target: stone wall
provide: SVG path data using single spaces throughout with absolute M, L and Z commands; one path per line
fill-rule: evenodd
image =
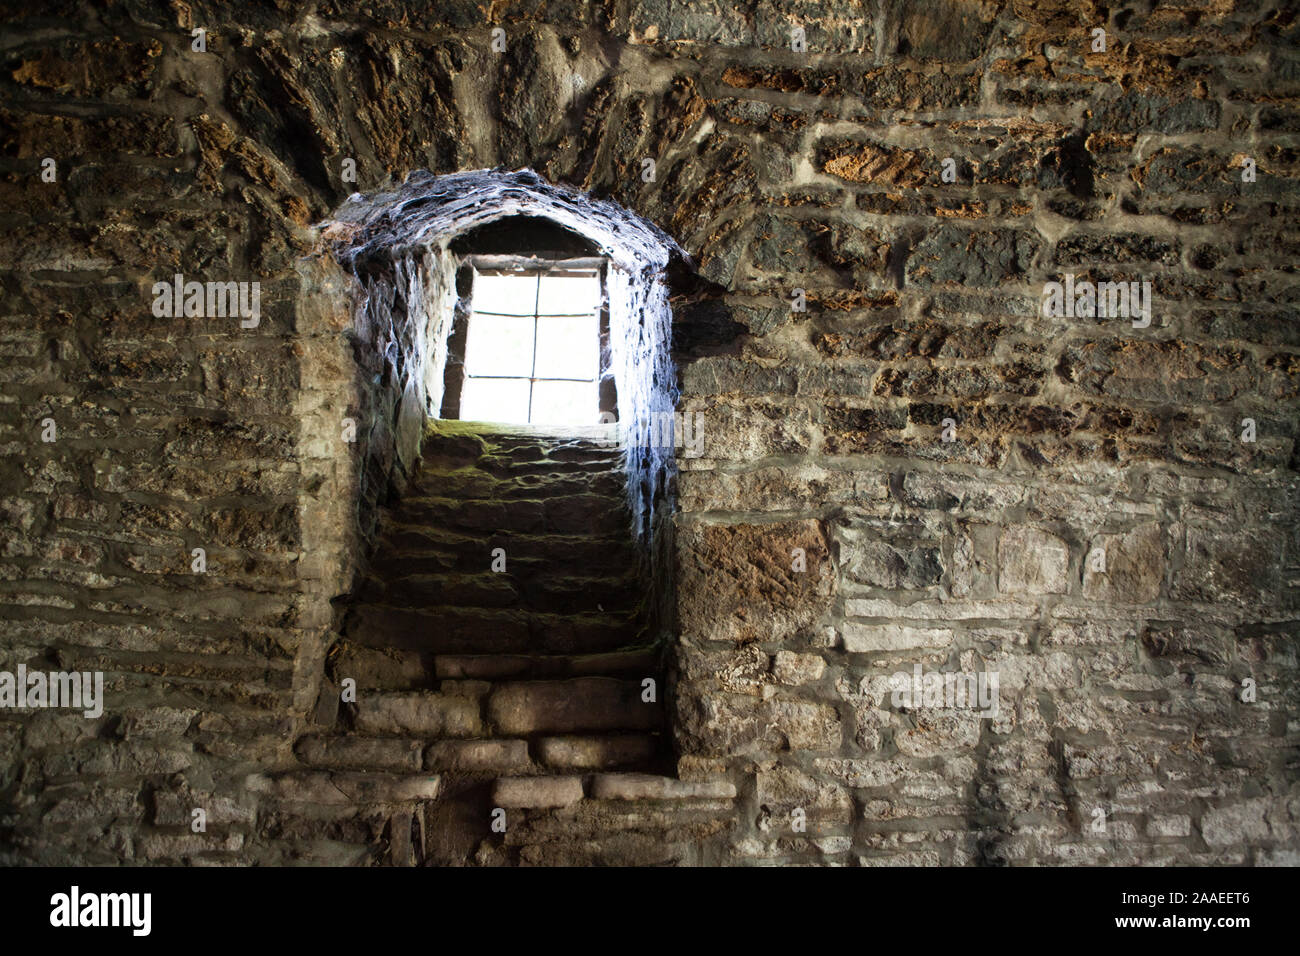
M 356 503 L 386 492 L 339 430 L 344 417 L 384 422 L 384 373 L 350 304 L 356 292 L 315 228 L 352 194 L 397 186 L 412 172 L 524 167 L 611 200 L 658 225 L 689 254 L 704 282 L 673 300 L 681 411 L 702 415 L 705 451 L 678 475 L 676 721 L 682 777 L 728 774 L 742 794 L 719 839 L 722 862 L 947 863 L 1268 863 L 1297 861 L 1297 450 L 1296 183 L 1300 68 L 1294 11 L 1275 3 L 788 2 L 444 3 L 330 1 L 300 5 L 53 3 L 5 12 L 0 77 L 0 184 L 9 219 L 0 243 L 4 542 L 0 552 L 1 668 L 104 670 L 107 706 L 94 721 L 55 711 L 0 711 L 0 858 L 7 862 L 233 862 L 276 859 L 275 833 L 243 781 L 294 764 L 290 747 L 312 706 L 334 610 L 360 559 Z M 1091 281 L 1150 281 L 1151 323 L 1043 315 L 1043 286 L 1068 274 Z M 1000 714 L 894 705 L 888 680 L 919 663 L 923 670 L 998 674 Z M 152 286 L 179 274 L 196 281 L 260 281 L 261 319 L 154 316 Z M 207 809 L 207 832 L 190 830 L 193 807 Z

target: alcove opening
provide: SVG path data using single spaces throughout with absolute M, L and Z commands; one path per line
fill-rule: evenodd
M 352 284 L 355 312 L 347 333 L 358 375 L 348 414 L 356 423 L 355 441 L 344 448 L 355 483 L 355 513 L 361 548 L 357 584 L 338 600 L 343 612 L 327 655 L 314 724 L 330 738 L 405 733 L 405 711 L 384 716 L 340 700 L 335 688 L 350 678 L 372 703 L 376 694 L 456 709 L 457 732 L 428 731 L 423 767 L 441 775 L 439 799 L 426 809 L 424 851 L 444 863 L 463 859 L 472 846 L 434 846 L 428 834 L 472 832 L 443 825 L 460 814 L 480 820 L 499 789 L 521 772 L 564 775 L 593 770 L 670 774 L 673 768 L 665 648 L 671 644 L 674 428 L 678 380 L 671 356 L 672 318 L 668 288 L 692 276 L 688 258 L 666 233 L 615 203 L 544 181 L 533 171 L 483 170 L 440 176 L 419 172 L 391 191 L 352 197 L 323 228 Z M 314 736 L 298 749 L 311 760 L 319 742 Z
M 581 236 L 541 219 L 514 217 L 476 229 L 452 242 L 450 250 L 455 257 L 457 299 L 448 340 L 440 419 L 527 426 L 557 434 L 618 422 L 618 403 L 612 351 L 607 273 L 610 261 Z

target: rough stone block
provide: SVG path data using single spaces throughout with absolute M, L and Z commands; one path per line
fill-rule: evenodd
M 835 537 L 840 547 L 840 561 L 846 575 L 855 581 L 881 588 L 917 590 L 938 584 L 944 570 L 941 551 L 937 545 L 909 536 L 909 529 L 895 529 L 884 523 L 871 523 L 863 527 L 845 527 L 837 529 Z
M 526 740 L 469 740 L 465 741 L 440 741 L 430 744 L 424 756 L 424 769 L 439 771 L 478 772 L 524 772 L 532 767 Z
M 848 822 L 853 816 L 853 803 L 847 791 L 837 784 L 824 781 L 791 767 L 776 767 L 771 770 L 758 773 L 756 779 L 756 798 L 760 805 L 768 806 L 774 813 L 784 815 L 788 821 L 790 812 L 799 807 L 811 818 Z
M 979 744 L 983 723 L 978 713 L 972 710 L 939 711 L 922 709 L 913 714 L 914 727 L 905 731 L 895 732 L 894 739 L 900 753 L 916 757 L 932 757 L 939 754 L 959 750 L 969 750 Z
M 819 520 L 762 524 L 689 526 L 678 531 L 678 611 L 684 636 L 720 640 L 782 640 L 813 624 L 827 609 L 836 587 L 825 532 Z
M 1202 837 L 1209 846 L 1220 848 L 1242 843 L 1251 845 L 1269 837 L 1269 827 L 1265 817 L 1271 801 L 1258 799 L 1207 811 L 1201 816 L 1200 827 Z
M 536 741 L 535 748 L 540 762 L 555 769 L 597 770 L 645 762 L 653 756 L 657 747 L 655 737 L 643 735 L 613 735 L 605 736 L 545 737 Z
M 506 683 L 494 688 L 488 703 L 488 719 L 500 733 L 511 735 L 549 734 L 615 730 L 642 730 L 656 728 L 662 720 L 659 704 L 643 702 L 640 682 L 607 678 L 577 678 L 564 681 L 541 681 Z
M 535 777 L 503 778 L 498 780 L 494 787 L 492 799 L 497 806 L 508 808 L 555 808 L 569 806 L 582 800 L 584 794 L 581 778 L 572 776 L 560 777 L 539 776 Z
M 424 693 L 388 694 L 361 694 L 357 699 L 356 730 L 366 734 L 404 736 L 444 736 L 463 737 L 479 735 L 483 730 L 478 701 L 471 698 Z
M 1189 836 L 1191 832 L 1191 817 L 1185 814 L 1162 814 L 1151 816 L 1147 823 L 1146 830 L 1147 836 L 1161 838 L 1181 838 Z
M 1173 576 L 1173 595 L 1183 600 L 1258 606 L 1271 603 L 1277 590 L 1280 571 L 1277 556 L 1282 553 L 1282 541 L 1277 531 L 1267 528 L 1248 529 L 1187 525 L 1183 569 Z
M 831 705 L 812 702 L 775 700 L 769 703 L 770 725 L 784 735 L 787 749 L 798 751 L 831 751 L 839 749 L 841 742 L 841 726 L 838 713 Z
M 1165 569 L 1165 555 L 1163 537 L 1160 526 L 1153 521 L 1138 526 L 1123 534 L 1099 535 L 1090 542 L 1084 560 L 1083 594 L 1085 598 L 1101 602 L 1148 603 L 1156 600 L 1160 595 Z M 1097 559 L 1104 555 L 1104 570 L 1096 570 L 1103 565 Z
M 999 574 L 998 585 L 1000 591 L 1013 594 L 1065 593 L 1067 586 L 1067 571 L 1069 560 L 1069 548 L 1063 540 L 1039 529 L 1028 527 L 1013 527 L 1004 531 L 999 540 L 998 549 Z
M 852 653 L 865 653 L 927 647 L 945 647 L 952 644 L 953 632 L 947 628 L 925 628 L 902 625 L 877 625 L 847 622 L 842 626 L 841 635 L 845 649 Z
M 295 749 L 300 759 L 309 766 L 327 769 L 368 769 L 402 771 L 418 771 L 421 766 L 421 753 L 423 745 L 421 741 L 395 738 L 342 737 L 313 736 L 301 739 Z
M 780 649 L 775 655 L 772 664 L 772 676 L 779 684 L 796 685 L 814 682 L 821 678 L 826 668 L 825 658 L 815 654 L 802 654 Z
M 310 772 L 278 775 L 253 775 L 247 778 L 246 786 L 251 792 L 268 795 L 285 803 L 318 804 L 330 806 L 356 806 L 368 803 L 383 805 L 436 799 L 440 791 L 440 777 L 432 775 L 409 775 L 389 773 L 335 772 Z
M 656 775 L 628 773 L 624 774 L 598 774 L 593 777 L 590 787 L 590 795 L 593 799 L 612 800 L 670 800 L 693 799 L 735 799 L 737 790 L 730 781 L 722 780 L 689 782 Z

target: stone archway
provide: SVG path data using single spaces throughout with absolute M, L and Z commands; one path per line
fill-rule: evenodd
M 625 446 L 630 450 L 629 486 L 637 512 L 648 512 L 661 495 L 666 463 L 673 452 L 654 440 L 664 415 L 673 414 L 677 390 L 668 352 L 672 321 L 667 299 L 669 269 L 687 261 L 686 253 L 660 229 L 614 203 L 593 198 L 566 187 L 549 184 L 529 169 L 515 172 L 477 171 L 440 176 L 413 172 L 399 189 L 366 197 L 355 195 L 325 225 L 323 234 L 340 264 L 356 280 L 356 317 L 351 333 L 354 355 L 363 372 L 382 381 L 364 399 L 369 409 L 369 426 L 376 431 L 360 442 L 362 460 L 377 461 L 385 473 L 379 487 L 362 483 L 362 502 L 385 495 L 387 481 L 400 488 L 418 447 L 419 423 L 439 409 L 448 318 L 455 295 L 451 242 L 480 226 L 517 216 L 542 218 L 577 233 L 597 247 L 610 263 L 611 336 L 621 388 L 619 414 Z
M 362 648 L 329 640 L 313 661 L 301 662 L 318 692 L 296 752 L 308 769 L 265 782 L 272 796 L 328 794 L 358 836 L 396 862 L 419 862 L 431 840 L 423 810 L 440 806 L 440 832 L 457 828 L 473 837 L 438 856 L 442 863 L 468 859 L 487 826 L 484 790 L 460 787 L 454 808 L 437 772 L 460 772 L 490 786 L 496 774 L 515 770 L 525 777 L 497 779 L 489 800 L 528 812 L 598 795 L 623 801 L 672 791 L 687 797 L 720 794 L 670 778 L 586 773 L 632 765 L 639 771 L 664 770 L 670 762 L 646 752 L 631 735 L 648 727 L 636 699 L 661 706 L 665 689 L 657 663 L 650 684 L 627 668 L 647 670 L 646 644 L 666 635 L 671 619 L 666 537 L 674 463 L 676 379 L 669 353 L 672 319 L 668 299 L 670 270 L 690 266 L 683 251 L 661 230 L 609 201 L 597 200 L 523 170 L 411 175 L 399 189 L 367 197 L 356 195 L 323 227 L 323 235 L 351 293 L 350 361 L 304 363 L 323 377 L 311 390 L 350 386 L 348 406 L 332 406 L 350 439 L 335 445 L 334 476 L 349 505 L 324 516 L 336 523 L 336 594 L 357 590 L 369 604 L 392 602 L 399 588 L 374 587 L 374 574 L 359 588 L 385 508 L 410 492 L 417 513 L 438 476 L 416 478 L 422 451 L 488 482 L 497 480 L 482 463 L 507 456 L 520 445 L 512 436 L 453 433 L 430 438 L 425 427 L 443 407 L 444 374 L 457 298 L 457 240 L 490 225 L 525 218 L 548 221 L 580 237 L 605 260 L 610 363 L 616 375 L 623 504 L 637 547 L 644 592 L 637 600 L 637 647 L 595 639 L 591 621 L 547 616 L 560 635 L 540 634 L 537 614 L 527 622 L 544 655 L 519 665 L 521 645 L 508 643 L 515 663 L 504 669 L 446 653 L 478 649 L 473 639 L 443 641 L 443 655 L 374 638 L 395 619 L 371 614 Z M 550 532 L 573 531 L 588 519 L 574 499 L 504 503 L 496 513 L 507 530 L 545 533 L 521 544 L 536 553 Z M 492 638 L 521 624 L 517 617 L 466 618 L 444 600 L 442 613 L 414 617 L 425 629 L 453 619 Z M 563 459 L 590 471 L 608 467 L 607 460 L 572 442 L 552 456 L 529 445 L 524 451 L 551 466 Z M 385 690 L 377 717 L 355 695 Z M 368 675 L 374 687 L 346 686 L 347 669 Z M 600 730 L 615 732 L 607 738 L 541 735 Z M 357 627 L 352 617 L 334 622 L 335 635 Z M 336 823 L 317 820 L 315 832 L 338 832 Z M 659 754 L 667 738 L 654 717 Z M 320 287 L 338 297 L 342 282 Z

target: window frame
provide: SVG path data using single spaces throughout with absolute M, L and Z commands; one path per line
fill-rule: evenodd
M 609 377 L 609 308 L 607 278 L 608 258 L 596 256 L 539 256 L 471 254 L 460 260 L 460 268 L 468 267 L 468 293 L 464 300 L 466 325 L 464 347 L 467 351 L 469 328 L 476 315 L 501 315 L 501 313 L 481 312 L 474 307 L 474 290 L 479 276 L 529 274 L 540 278 L 547 275 L 573 273 L 594 274 L 598 295 L 594 315 L 597 321 L 597 368 L 593 378 L 569 378 L 536 375 L 538 347 L 542 319 L 588 316 L 591 312 L 539 314 L 540 284 L 531 314 L 513 314 L 511 318 L 531 318 L 533 322 L 532 366 L 530 376 L 510 375 L 471 375 L 467 368 L 468 352 L 462 354 L 463 370 L 458 387 L 457 412 L 459 419 L 465 386 L 471 379 L 528 381 L 527 421 L 501 423 L 535 428 L 576 426 L 532 421 L 535 386 L 539 382 L 573 382 L 590 384 L 595 392 L 594 411 L 597 418 L 605 419 L 608 413 L 604 384 Z

